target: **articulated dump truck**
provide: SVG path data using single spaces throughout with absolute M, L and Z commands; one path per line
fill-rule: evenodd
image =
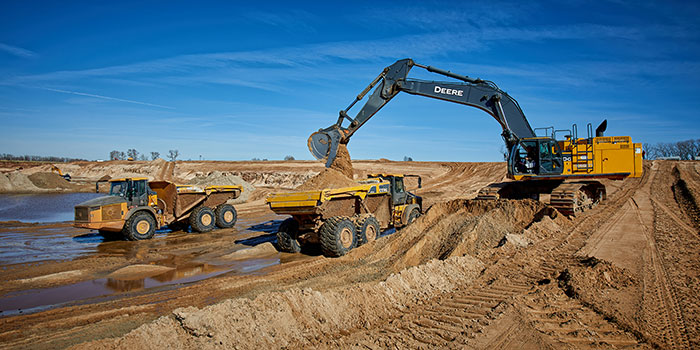
M 152 238 L 156 229 L 166 225 L 172 228 L 186 228 L 188 224 L 195 232 L 208 232 L 216 227 L 223 228 L 233 227 L 237 219 L 237 213 L 234 207 L 227 203 L 228 200 L 238 198 L 242 191 L 242 186 L 207 186 L 179 185 L 166 181 L 149 181 L 145 178 L 126 178 L 110 180 L 110 195 L 93 199 L 75 206 L 75 227 L 100 230 L 100 233 L 121 232 L 126 240 L 142 240 Z
M 271 194 L 266 200 L 274 213 L 292 216 L 281 223 L 277 234 L 278 244 L 281 251 L 294 253 L 301 251 L 301 246 L 307 244 L 320 244 L 324 256 L 336 257 L 344 255 L 355 247 L 374 240 L 378 237 L 382 230 L 391 227 L 398 228 L 408 225 L 422 214 L 422 198 L 407 191 L 404 186 L 404 177 L 417 177 L 420 189 L 421 178 L 416 175 L 372 174 L 365 180 L 358 182 L 357 186 L 341 188 Z

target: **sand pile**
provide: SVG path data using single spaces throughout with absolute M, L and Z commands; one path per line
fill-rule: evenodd
M 436 204 L 429 209 L 427 213 L 411 225 L 398 233 L 367 246 L 368 260 L 390 260 L 396 270 L 421 264 L 436 258 L 441 259 L 468 254 L 476 255 L 480 251 L 497 247 L 508 234 L 520 234 L 532 223 L 542 217 L 540 212 L 547 209 L 545 205 L 537 201 L 528 200 L 518 201 L 513 200 L 491 201 L 484 201 L 459 199 Z
M 335 288 L 322 292 L 308 288 L 264 293 L 253 299 L 242 298 L 229 300 L 200 309 L 192 307 L 176 309 L 171 316 L 162 317 L 152 323 L 144 325 L 117 339 L 106 339 L 78 345 L 77 349 L 123 349 L 140 348 L 148 344 L 158 344 L 158 347 L 179 349 L 184 348 L 208 349 L 213 348 L 257 349 L 280 348 L 303 348 L 321 334 L 337 334 L 346 330 L 370 325 L 384 319 L 394 317 L 400 312 L 440 294 L 470 283 L 484 267 L 480 261 L 472 257 L 466 256 L 452 258 L 442 261 L 435 260 L 421 266 L 411 268 L 390 276 L 385 281 L 361 283 Z
M 71 183 L 56 173 L 50 172 L 38 172 L 32 174 L 28 176 L 29 180 L 36 186 L 40 188 L 47 189 L 65 189 L 63 190 L 75 189 L 81 186 L 77 186 Z
M 336 157 L 330 168 L 334 169 L 343 174 L 350 179 L 354 179 L 354 173 L 350 155 L 347 148 L 347 144 L 339 144 L 337 152 Z
M 188 181 L 188 184 L 204 186 L 213 185 L 226 186 L 235 185 L 244 187 L 240 197 L 229 202 L 233 204 L 246 202 L 255 188 L 255 187 L 241 178 L 241 177 L 228 172 L 214 171 L 206 175 L 202 174 L 199 174 L 192 179 Z
M 337 188 L 348 187 L 357 185 L 358 184 L 342 173 L 332 168 L 326 168 L 316 175 L 312 177 L 303 184 L 295 189 L 303 192 L 304 191 L 317 190 L 329 188 Z
M 5 192 L 10 192 L 12 187 L 12 185 L 7 175 L 3 173 L 0 173 L 0 193 Z
M 12 172 L 0 174 L 0 191 L 8 193 L 26 193 L 45 192 L 45 190 L 38 187 L 29 179 L 27 175 L 17 171 Z

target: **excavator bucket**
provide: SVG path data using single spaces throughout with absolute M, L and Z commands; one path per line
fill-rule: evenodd
M 339 143 L 340 143 L 341 135 L 339 131 L 333 128 L 318 130 L 320 131 L 312 133 L 308 140 L 308 147 L 312 155 L 317 159 L 322 160 L 326 160 L 325 166 L 328 167 L 332 164 L 336 156 Z

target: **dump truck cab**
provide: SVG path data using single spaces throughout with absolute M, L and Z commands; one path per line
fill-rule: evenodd
M 157 206 L 157 196 L 156 192 L 151 190 L 148 185 L 148 179 L 144 178 L 125 178 L 123 179 L 118 179 L 110 180 L 110 190 L 109 195 L 121 197 L 125 199 L 129 207 L 136 206 Z
M 368 180 L 388 181 L 390 183 L 391 203 L 394 206 L 404 206 L 412 204 L 416 204 L 422 207 L 422 198 L 406 190 L 406 187 L 404 182 L 404 178 L 409 177 L 415 177 L 418 181 L 418 188 L 422 188 L 422 178 L 417 175 L 391 174 L 380 173 L 368 175 Z

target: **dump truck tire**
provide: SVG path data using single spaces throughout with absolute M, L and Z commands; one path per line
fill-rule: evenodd
M 134 241 L 137 240 L 144 240 L 152 238 L 155 233 L 156 226 L 156 222 L 154 218 L 150 213 L 144 211 L 140 211 L 133 214 L 126 221 L 122 232 L 125 239 Z
M 189 220 L 190 225 L 193 230 L 201 233 L 208 232 L 214 229 L 215 225 L 215 216 L 214 211 L 210 208 L 205 206 L 201 206 L 194 209 L 190 215 Z
M 378 220 L 373 216 L 367 216 L 358 222 L 357 229 L 358 227 L 358 240 L 358 246 L 374 241 L 379 236 L 380 230 L 380 226 Z
M 354 223 L 347 217 L 338 216 L 336 217 L 332 217 L 325 221 L 321 227 L 319 232 L 322 251 L 325 256 L 334 257 L 342 256 L 346 254 L 357 245 L 357 236 Z
M 406 225 L 407 226 L 409 225 L 419 217 L 420 217 L 421 214 L 419 209 L 417 208 L 413 208 L 409 214 Z
M 280 251 L 290 253 L 299 253 L 301 250 L 301 246 L 299 242 L 296 238 L 298 233 L 298 222 L 292 218 L 288 218 L 281 223 L 278 230 L 277 235 L 277 244 Z
M 237 220 L 237 213 L 235 209 L 232 205 L 228 204 L 221 204 L 215 209 L 216 225 L 220 228 L 230 228 L 234 226 Z

